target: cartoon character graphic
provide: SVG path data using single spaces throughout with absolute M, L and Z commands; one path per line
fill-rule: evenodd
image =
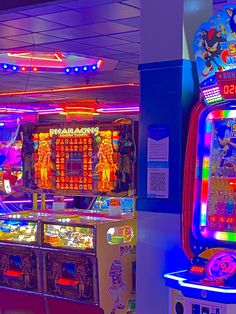
M 126 306 L 121 303 L 121 298 L 122 290 L 124 290 L 126 289 L 126 285 L 124 281 L 122 276 L 123 268 L 122 264 L 120 260 L 114 260 L 111 266 L 110 272 L 109 274 L 110 278 L 111 276 L 112 284 L 109 290 L 113 294 L 114 300 L 114 304 L 111 314 L 115 314 L 117 310 L 122 309 L 126 308 L 124 307 Z
M 97 165 L 96 166 L 97 170 L 101 173 L 101 179 L 102 185 L 101 190 L 104 191 L 110 191 L 112 190 L 111 181 L 112 173 L 114 174 L 117 169 L 117 167 L 113 159 L 113 154 L 114 152 L 111 139 L 111 131 L 105 131 L 103 135 L 103 139 L 101 141 L 99 145 L 98 158 L 99 160 Z
M 236 33 L 236 9 L 233 9 L 227 8 L 226 11 L 230 18 L 229 22 L 230 30 L 231 28 L 232 33 Z
M 38 160 L 35 164 L 34 167 L 36 171 L 36 172 L 40 173 L 40 179 L 39 186 L 43 188 L 48 189 L 52 187 L 52 182 L 50 174 L 53 167 L 52 165 L 51 156 L 52 153 L 51 150 L 49 143 L 46 138 L 47 138 L 47 134 L 39 134 L 39 140 L 40 138 L 38 149 Z
M 118 169 L 116 173 L 118 179 L 117 181 L 117 185 L 115 189 L 115 192 L 119 192 L 128 191 L 132 188 L 132 165 L 135 159 L 135 146 L 134 141 L 132 137 L 132 135 L 129 129 L 130 125 L 122 125 L 120 128 L 120 138 L 118 142 L 118 150 L 119 154 L 118 161 Z
M 224 176 L 231 177 L 236 175 L 236 158 L 235 154 L 236 150 L 236 138 L 232 138 L 231 135 L 231 124 L 230 120 L 225 123 L 219 122 L 215 124 L 215 132 L 218 143 L 221 149 L 220 151 L 220 155 L 218 159 L 219 161 L 218 167 L 216 167 L 216 173 L 214 173 L 218 176 Z
M 220 56 L 222 51 L 221 46 L 221 42 L 225 42 L 226 40 L 225 38 L 221 36 L 221 30 L 219 31 L 216 30 L 218 29 L 212 28 L 208 31 L 204 29 L 202 31 L 202 45 L 204 48 L 203 58 L 205 59 L 205 67 L 202 72 L 202 76 L 206 77 L 208 76 L 210 72 L 214 70 L 214 66 L 218 66 L 217 67 L 219 71 L 223 70 L 223 67 L 219 65 L 217 61 L 215 60 Z
M 30 286 L 30 281 L 32 274 L 32 270 L 30 261 L 28 257 L 27 257 L 23 259 L 22 266 L 22 270 L 24 274 L 24 282 L 25 288 L 31 287 Z

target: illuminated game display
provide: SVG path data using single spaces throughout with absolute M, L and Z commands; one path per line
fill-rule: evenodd
M 114 195 L 122 196 L 133 195 L 134 191 L 134 176 L 133 163 L 135 159 L 135 146 L 133 138 L 133 124 L 131 119 L 121 119 L 109 124 L 105 123 L 95 124 L 78 124 L 58 126 L 39 126 L 31 124 L 25 127 L 23 145 L 24 157 L 24 173 L 23 178 L 25 187 L 30 190 L 40 190 L 46 192 L 50 191 L 57 194 L 78 195 Z
M 236 11 L 236 6 L 227 6 L 207 23 L 202 24 L 195 36 L 194 47 L 199 76 L 200 86 L 203 98 L 195 107 L 191 116 L 186 154 L 186 161 L 184 175 L 183 208 L 183 246 L 187 256 L 192 261 L 189 269 L 165 275 L 166 283 L 170 288 L 170 314 L 232 314 L 236 313 L 236 203 L 236 87 L 236 39 L 235 35 L 236 25 L 235 21 Z
M 135 275 L 136 241 L 136 222 L 134 217 L 123 219 L 112 219 L 101 217 L 80 216 L 75 213 L 38 212 L 34 211 L 7 215 L 0 217 L 0 288 L 8 288 L 43 295 L 44 301 L 49 297 L 56 297 L 55 302 L 59 298 L 68 300 L 65 307 L 69 308 L 68 299 L 88 305 L 83 310 L 83 314 L 90 314 L 93 305 L 93 313 L 113 313 L 120 309 L 129 314 L 130 304 L 134 302 L 135 283 L 133 279 Z M 120 284 L 122 279 L 122 287 Z

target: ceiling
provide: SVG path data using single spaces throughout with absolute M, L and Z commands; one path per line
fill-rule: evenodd
M 75 53 L 83 56 L 105 58 L 104 66 L 107 60 L 117 60 L 115 68 L 111 70 L 102 70 L 95 73 L 78 74 L 48 73 L 4 72 L 0 70 L 0 93 L 5 92 L 37 90 L 57 88 L 64 88 L 74 86 L 85 86 L 126 83 L 139 83 L 139 76 L 137 68 L 139 62 L 140 48 L 140 0 L 83 0 L 73 1 L 66 0 L 49 2 L 36 6 L 18 7 L 14 10 L 0 11 L 0 51 L 14 51 L 66 52 Z M 139 104 L 139 86 L 126 86 L 113 89 L 99 89 L 91 91 L 86 90 L 73 92 L 36 94 L 32 96 L 0 96 L 0 103 L 16 104 L 29 103 L 36 104 L 40 102 L 47 104 L 51 102 L 63 102 L 93 99 L 100 103 Z
M 0 104 L 18 105 L 29 104 L 38 108 L 39 104 L 45 106 L 52 104 L 68 102 L 84 102 L 94 100 L 95 104 L 126 105 L 139 103 L 139 74 L 137 69 L 139 61 L 140 51 L 140 0 L 73 0 L 48 1 L 43 3 L 6 10 L 0 10 L 0 53 L 8 51 L 55 52 L 73 53 L 87 57 L 104 58 L 104 65 L 111 60 L 116 60 L 115 68 L 108 70 L 104 68 L 95 73 L 84 73 L 67 75 L 62 73 L 6 72 L 0 70 L 0 94 L 4 92 L 27 91 L 80 86 L 89 87 L 95 85 L 137 83 L 133 86 L 128 86 L 104 89 L 86 90 L 65 92 L 37 94 L 24 96 L 20 95 L 0 96 Z M 214 9 L 221 9 L 223 5 L 233 2 L 229 0 L 213 0 Z

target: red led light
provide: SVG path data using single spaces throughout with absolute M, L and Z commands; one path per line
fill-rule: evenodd
M 26 67 L 23 66 L 21 69 L 22 71 L 26 71 Z
M 38 70 L 37 66 L 36 68 L 35 66 L 33 69 L 34 72 L 37 72 Z
M 200 274 L 204 273 L 204 267 L 200 266 L 197 266 L 195 265 L 191 267 L 190 272 L 198 274 Z

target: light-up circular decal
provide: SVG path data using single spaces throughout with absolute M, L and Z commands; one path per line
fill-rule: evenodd
M 210 260 L 208 262 L 206 266 L 206 272 L 208 277 L 212 277 L 219 280 L 224 280 L 230 277 L 236 273 L 236 252 L 232 251 L 222 251 L 224 252 L 219 252 L 212 256 Z

